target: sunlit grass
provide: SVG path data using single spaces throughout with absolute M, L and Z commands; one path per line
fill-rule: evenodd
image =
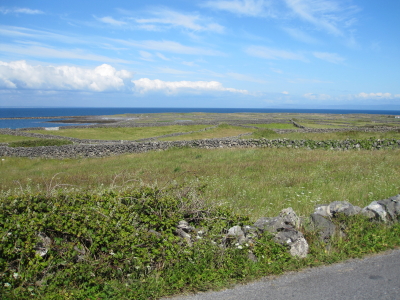
M 6 157 L 1 165 L 0 180 L 0 189 L 4 191 L 9 189 L 24 190 L 28 186 L 33 192 L 53 187 L 57 184 L 67 184 L 67 188 L 86 189 L 94 189 L 100 186 L 123 186 L 127 184 L 157 183 L 160 187 L 174 182 L 199 185 L 205 185 L 203 197 L 210 201 L 223 202 L 234 210 L 249 213 L 253 218 L 276 215 L 280 210 L 289 206 L 302 215 L 312 212 L 315 204 L 329 203 L 333 201 L 348 201 L 356 205 L 365 206 L 372 201 L 386 198 L 400 193 L 400 150 L 370 151 L 337 151 L 293 149 L 225 149 L 211 150 L 186 148 L 92 159 L 35 159 Z
M 271 123 L 267 124 L 243 124 L 249 126 L 254 126 L 259 128 L 274 129 L 296 129 L 296 128 L 293 124 L 285 123 Z
M 173 125 L 169 126 L 140 127 L 118 127 L 96 128 L 65 129 L 57 131 L 49 131 L 39 130 L 29 131 L 34 133 L 49 134 L 84 139 L 114 140 L 134 140 L 159 136 L 180 132 L 184 132 L 195 131 L 209 127 L 209 125 Z
M 163 141 L 186 140 L 207 139 L 220 138 L 229 137 L 233 137 L 237 136 L 241 134 L 250 133 L 254 131 L 254 129 L 237 126 L 232 126 L 223 124 L 209 130 L 199 132 L 195 132 L 190 134 L 179 136 L 163 138 L 159 139 Z
M 0 134 L 0 143 L 5 143 L 19 141 L 34 140 L 35 138 L 19 136 L 8 135 Z
M 251 138 L 264 138 L 271 139 L 284 138 L 296 140 L 304 140 L 306 139 L 322 141 L 325 140 L 334 140 L 357 139 L 366 139 L 370 138 L 381 139 L 400 139 L 400 131 L 396 130 L 391 131 L 387 132 L 368 132 L 356 131 L 348 130 L 350 131 L 332 132 L 319 133 L 317 132 L 292 132 L 280 134 L 276 133 L 269 129 L 264 129 L 262 130 L 256 131 L 251 135 L 243 137 L 244 139 Z

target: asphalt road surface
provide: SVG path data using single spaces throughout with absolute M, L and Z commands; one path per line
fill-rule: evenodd
M 400 250 L 395 250 L 372 256 L 361 259 L 354 259 L 341 263 L 320 267 L 307 269 L 299 272 L 293 272 L 287 273 L 281 276 L 267 277 L 259 281 L 244 285 L 239 285 L 234 288 L 217 292 L 209 292 L 171 298 L 163 298 L 170 300 L 260 300 L 268 299 L 275 300 L 287 300 L 291 299 L 300 300 L 315 300 L 330 299 L 334 300 L 361 299 L 387 300 L 400 299 Z

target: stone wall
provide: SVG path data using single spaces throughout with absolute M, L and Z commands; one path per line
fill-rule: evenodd
M 0 146 L 0 156 L 35 157 L 58 158 L 87 157 L 99 157 L 124 154 L 125 153 L 137 153 L 158 150 L 165 150 L 174 147 L 180 148 L 183 147 L 212 149 L 219 148 L 250 148 L 255 147 L 288 148 L 322 149 L 339 150 L 362 150 L 397 149 L 400 145 L 400 140 L 390 139 L 349 140 L 316 141 L 310 140 L 300 140 L 278 139 L 271 140 L 265 139 L 238 139 L 226 138 L 224 139 L 213 139 L 182 141 L 168 141 L 162 142 L 158 141 L 146 142 L 123 142 L 119 141 L 114 143 L 86 145 L 84 144 L 77 144 L 61 146 L 33 147 L 21 148 L 23 147 L 13 148 L 6 146 Z

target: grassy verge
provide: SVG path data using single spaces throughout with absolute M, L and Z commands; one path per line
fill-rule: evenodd
M 87 194 L 59 194 L 50 197 L 38 194 L 4 198 L 0 206 L 1 243 L 0 252 L 0 292 L 3 299 L 154 299 L 164 296 L 190 291 L 202 291 L 248 281 L 264 276 L 333 262 L 393 248 L 400 245 L 400 225 L 386 226 L 376 222 L 371 222 L 360 216 L 337 220 L 345 231 L 346 236 L 333 238 L 328 247 L 320 241 L 315 233 L 303 230 L 310 247 L 308 258 L 298 259 L 290 256 L 286 248 L 273 242 L 270 234 L 264 234 L 252 243 L 241 246 L 220 247 L 221 237 L 230 226 L 248 224 L 248 217 L 243 214 L 237 215 L 218 205 L 211 206 L 201 200 L 201 187 L 190 187 L 171 185 L 162 190 L 155 187 L 144 187 L 117 192 L 109 191 Z M 174 234 L 177 223 L 184 218 L 197 228 L 203 228 L 205 233 L 190 246 L 185 241 Z M 257 257 L 257 261 L 251 260 L 248 255 L 249 250 Z
M 210 126 L 208 125 L 172 125 L 170 126 L 140 127 L 121 127 L 99 128 L 83 128 L 65 129 L 57 131 L 48 131 L 40 130 L 30 131 L 34 133 L 49 134 L 83 139 L 115 140 L 134 140 L 158 136 L 180 132 L 196 131 Z

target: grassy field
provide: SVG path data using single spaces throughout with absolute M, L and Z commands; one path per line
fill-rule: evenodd
M 222 124 L 217 127 L 212 129 L 200 132 L 196 132 L 189 134 L 180 136 L 161 138 L 158 140 L 165 141 L 185 140 L 208 139 L 219 138 L 230 137 L 234 137 L 242 134 L 254 132 L 254 129 L 247 128 L 238 126 L 234 126 Z
M 372 132 L 354 131 L 354 130 L 338 132 L 317 133 L 294 132 L 279 134 L 269 129 L 260 130 L 255 132 L 251 135 L 243 137 L 247 139 L 250 138 L 264 138 L 271 139 L 284 138 L 296 140 L 301 140 L 308 139 L 321 141 L 324 140 L 333 140 L 356 139 L 364 139 L 373 138 L 380 139 L 391 138 L 400 139 L 400 131 L 396 130 L 385 132 Z
M 346 201 L 364 208 L 373 201 L 387 198 L 400 193 L 400 150 L 352 151 L 258 148 L 214 149 L 172 148 L 168 150 L 99 158 L 57 159 L 2 157 L 0 161 L 0 219 L 3 230 L 0 256 L 0 295 L 13 299 L 154 299 L 186 291 L 202 291 L 250 281 L 263 276 L 334 262 L 390 249 L 400 245 L 400 224 L 389 226 L 359 216 L 333 221 L 345 231 L 345 236 L 333 237 L 328 246 L 319 240 L 315 232 L 301 228 L 311 248 L 306 259 L 291 258 L 286 247 L 276 244 L 267 233 L 254 243 L 245 244 L 240 247 L 223 248 L 214 239 L 233 225 L 250 224 L 258 218 L 276 216 L 283 208 L 292 207 L 299 216 L 306 216 L 312 213 L 316 204 L 325 204 L 335 201 Z M 248 138 L 333 140 L 375 138 L 400 138 L 399 130 L 383 133 L 367 133 L 356 131 L 329 133 L 276 133 L 271 129 L 293 129 L 291 123 L 247 124 L 245 118 L 257 118 L 258 114 L 231 114 L 224 119 L 244 119 L 242 123 L 260 128 L 256 129 L 222 124 L 212 129 L 165 139 L 174 140 L 229 137 L 254 132 Z M 174 133 L 200 130 L 211 125 L 176 125 L 138 128 L 89 128 L 34 132 L 62 135 L 85 139 L 132 140 Z M 397 120 L 381 116 L 351 116 L 293 115 L 297 122 L 308 127 L 331 128 L 345 126 L 369 126 L 376 124 L 396 125 Z M 174 233 L 177 223 L 184 218 L 199 220 L 195 228 L 209 228 L 205 238 L 196 240 L 194 246 L 188 247 Z M 149 120 L 162 123 L 177 120 L 218 118 L 218 114 L 193 113 L 140 116 L 138 122 Z M 39 232 L 45 232 L 52 240 L 51 249 L 44 258 L 34 254 Z M 0 135 L 0 142 L 33 140 L 29 138 Z M 290 115 L 277 114 L 270 117 L 281 121 Z M 248 259 L 249 250 L 258 257 L 258 263 Z M 80 262 L 77 253 L 83 253 L 84 260 Z
M 235 210 L 247 213 L 253 218 L 276 215 L 281 209 L 291 206 L 297 212 L 303 215 L 311 213 L 316 204 L 345 200 L 360 206 L 365 206 L 372 201 L 386 198 L 400 193 L 400 150 L 370 151 L 337 151 L 293 149 L 225 149 L 212 150 L 187 148 L 93 159 L 67 159 L 61 160 L 51 159 L 5 158 L 1 165 L 0 186 L 1 191 L 13 190 L 17 192 L 21 190 L 34 192 L 43 191 L 50 192 L 59 188 L 95 190 L 106 187 L 122 187 L 128 184 L 138 185 L 142 183 L 163 186 L 173 183 L 181 183 L 203 187 L 203 197 L 208 201 L 223 203 Z
M 195 131 L 209 127 L 211 125 L 172 125 L 170 126 L 140 127 L 120 127 L 98 128 L 79 128 L 67 129 L 56 131 L 35 130 L 29 132 L 44 134 L 50 134 L 75 138 L 84 139 L 114 140 L 135 140 L 170 134 L 180 132 L 186 132 Z
M 34 138 L 19 136 L 8 135 L 0 134 L 0 143 L 6 143 L 10 142 L 21 141 L 33 140 L 36 138 Z

